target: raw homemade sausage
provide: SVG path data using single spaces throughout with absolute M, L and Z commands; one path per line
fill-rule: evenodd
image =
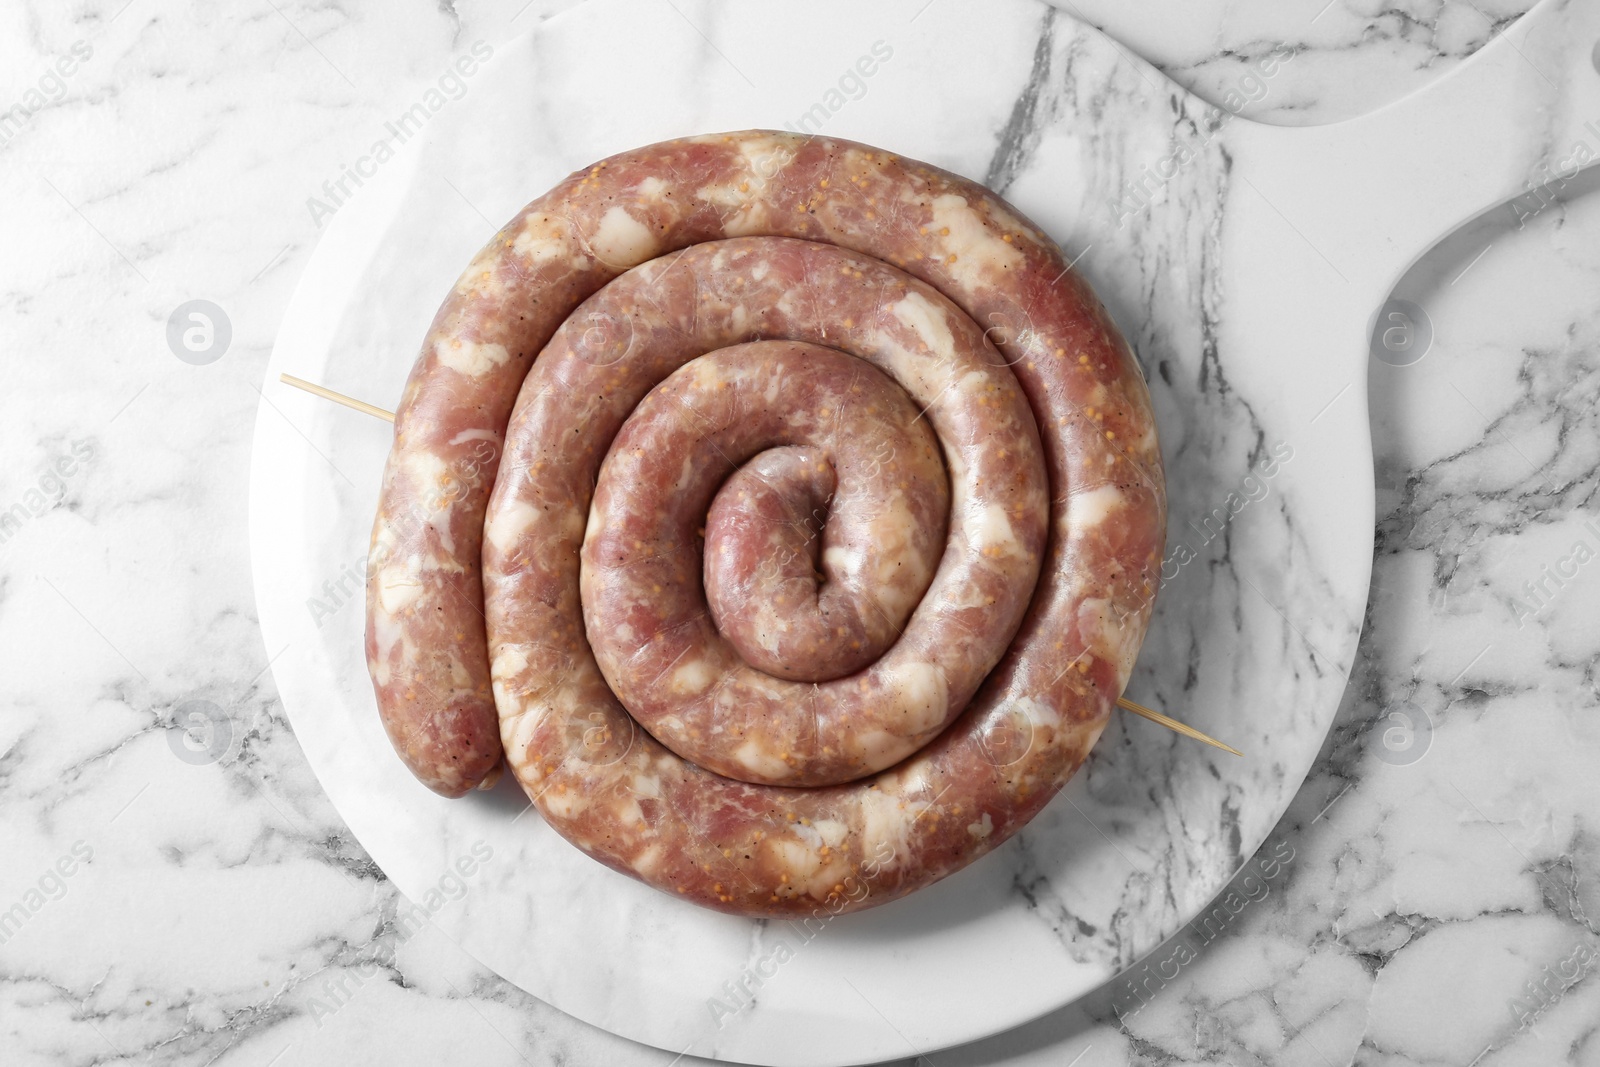
M 698 766 L 753 783 L 831 785 L 886 768 L 918 749 L 958 714 L 1005 650 L 1033 593 L 1045 538 L 1048 492 L 1033 415 L 1003 358 L 959 309 L 900 270 L 834 246 L 775 238 L 706 243 L 630 272 L 589 300 L 574 327 L 560 330 L 525 382 L 506 461 L 527 478 L 504 482 L 486 546 L 491 637 L 539 633 L 551 644 L 573 611 L 586 618 L 588 641 L 611 690 L 645 730 Z M 822 537 L 823 594 L 865 584 L 887 598 L 894 646 L 859 673 L 829 682 L 831 647 L 804 649 L 786 681 L 749 666 L 722 634 L 740 628 L 706 607 L 696 526 L 705 521 L 713 492 L 734 467 L 774 446 L 830 443 L 827 454 L 841 478 Z M 935 452 L 922 455 L 879 428 L 893 391 L 909 428 L 932 424 L 950 465 L 950 535 L 946 544 L 944 483 Z M 860 359 L 816 347 L 742 350 L 742 358 L 706 358 L 646 399 L 645 392 L 692 357 L 758 336 L 825 342 Z M 582 325 L 600 314 L 632 324 L 630 358 L 608 362 L 604 336 Z M 719 536 L 718 548 L 784 565 L 783 545 L 729 544 Z M 559 525 L 572 515 L 589 515 L 580 602 L 575 561 L 579 530 Z M 936 539 L 943 561 L 927 545 L 908 563 L 900 545 Z M 605 448 L 611 448 L 590 512 L 589 490 Z M 774 601 L 753 601 L 779 629 Z M 718 552 L 710 573 L 741 565 Z M 873 363 L 905 384 L 911 398 L 871 368 Z M 857 471 L 881 454 L 878 471 Z M 576 641 L 562 655 L 587 655 Z
M 385 722 L 408 764 L 435 790 L 458 795 L 494 766 L 494 714 L 509 764 L 550 825 L 599 861 L 695 902 L 738 913 L 779 915 L 867 907 L 905 894 L 969 863 L 1022 827 L 1080 766 L 1128 677 L 1148 620 L 1162 548 L 1165 497 L 1149 397 L 1127 344 L 1048 238 L 979 185 L 849 141 L 753 132 L 686 139 L 628 152 L 574 175 L 517 216 L 473 262 L 437 316 L 400 408 L 374 539 L 367 648 Z M 854 383 L 871 396 L 843 435 L 832 428 Z M 484 443 L 505 453 L 487 478 L 466 461 Z M 929 451 L 921 426 L 934 429 L 942 456 Z

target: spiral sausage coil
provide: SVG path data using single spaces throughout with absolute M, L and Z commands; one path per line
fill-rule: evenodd
M 780 916 L 858 910 L 895 899 L 960 869 L 1013 835 L 1073 776 L 1104 727 L 1139 652 L 1157 587 L 1166 512 L 1160 457 L 1146 386 L 1130 350 L 1096 298 L 1043 233 L 983 187 L 930 166 L 847 141 L 751 130 L 671 141 L 619 154 L 571 176 L 506 225 L 465 271 L 435 318 L 397 412 L 369 566 L 367 654 L 383 722 L 402 760 L 428 788 L 457 797 L 493 778 L 503 757 L 549 825 L 596 860 L 676 896 L 726 912 Z

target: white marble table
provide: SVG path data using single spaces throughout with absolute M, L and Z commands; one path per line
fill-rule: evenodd
M 140 0 L 79 18 L 25 7 L 4 16 L 8 102 L 54 97 L 2 144 L 6 381 L 0 503 L 22 505 L 0 548 L 0 656 L 7 697 L 0 721 L 0 915 L 15 916 L 0 948 L 0 1063 L 668 1062 L 672 1056 L 618 1040 L 561 1015 L 492 975 L 435 930 L 396 931 L 397 894 L 330 808 L 281 716 L 252 614 L 242 501 L 257 383 L 288 294 L 318 234 L 309 206 L 458 55 L 505 40 L 554 8 L 276 8 L 220 15 Z M 1311 778 L 1262 853 L 1275 876 L 1239 885 L 1238 907 L 1156 951 L 1150 972 L 1010 1034 L 925 1058 L 944 1063 L 1510 1063 L 1597 1062 L 1593 968 L 1593 785 L 1597 578 L 1578 542 L 1600 554 L 1595 492 L 1600 203 L 1574 182 L 1545 210 L 1494 213 L 1429 256 L 1400 287 L 1432 320 L 1432 351 L 1411 367 L 1374 366 L 1369 393 L 1379 465 L 1379 530 L 1367 630 L 1340 722 Z M 1275 121 L 1329 121 L 1399 95 L 1481 43 L 1514 8 L 1428 5 L 1373 14 L 1321 2 L 1278 9 L 1174 7 L 1161 34 L 1118 22 L 1113 5 L 1065 4 L 1216 100 L 1241 85 L 1237 59 L 1290 40 L 1302 52 L 1250 109 Z M 232 325 L 227 352 L 198 367 L 175 359 L 166 341 L 169 315 L 193 298 L 216 301 Z M 225 710 L 212 752 L 193 752 L 177 730 L 202 700 Z

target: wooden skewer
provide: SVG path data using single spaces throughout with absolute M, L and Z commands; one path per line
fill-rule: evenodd
M 282 372 L 279 379 L 284 383 L 331 401 L 364 413 L 394 423 L 395 417 L 392 412 L 353 398 L 316 384 Z
M 1243 756 L 1242 752 L 1166 715 L 1120 697 L 1116 703 L 1123 708 L 1185 736 L 1228 752 L 1236 756 Z M 391 412 L 316 384 L 282 372 L 279 379 L 284 383 L 366 414 L 393 423 L 395 415 Z
M 1228 752 L 1236 756 L 1243 756 L 1242 752 L 1166 715 L 1120 697 L 1117 701 L 1118 706 L 1166 727 L 1178 733 Z

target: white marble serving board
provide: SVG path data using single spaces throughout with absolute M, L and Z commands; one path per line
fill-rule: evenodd
M 1568 83 L 1560 19 L 1593 18 L 1593 5 L 1548 5 L 1426 92 L 1353 122 L 1290 131 L 1219 115 L 1109 40 L 1045 4 L 941 0 L 860 5 L 830 0 L 796 12 L 635 0 L 590 0 L 493 54 L 410 142 L 339 203 L 280 330 L 256 427 L 250 515 L 259 609 L 283 703 L 320 781 L 364 847 L 431 922 L 494 970 L 551 1004 L 600 1027 L 677 1053 L 772 1064 L 859 1063 L 933 1049 L 1014 1026 L 1091 991 L 1191 919 L 1239 869 L 1287 807 L 1334 716 L 1356 646 L 1371 568 L 1373 496 L 1364 386 L 1370 320 L 1399 272 L 1456 221 L 1512 193 L 1535 162 L 1600 107 Z M 362 657 L 359 575 L 390 433 L 383 423 L 293 392 L 275 382 L 281 370 L 392 407 L 432 313 L 458 272 L 501 222 L 572 169 L 626 147 L 693 132 L 798 123 L 809 112 L 823 133 L 875 143 L 985 181 L 1058 238 L 1110 308 L 1146 367 L 1160 422 L 1171 503 L 1166 582 L 1130 693 L 1246 750 L 1238 760 L 1130 718 L 1113 723 L 1080 777 L 1023 833 L 985 860 L 912 898 L 812 929 L 715 916 L 595 865 L 548 830 L 513 786 L 449 802 L 416 785 L 392 753 L 378 723 Z M 1517 127 L 1480 106 L 1494 92 L 1546 98 L 1545 128 Z M 855 82 L 845 77 L 880 41 L 892 54 Z M 1515 64 L 1549 45 L 1538 79 Z M 773 967 L 780 939 L 794 954 Z

